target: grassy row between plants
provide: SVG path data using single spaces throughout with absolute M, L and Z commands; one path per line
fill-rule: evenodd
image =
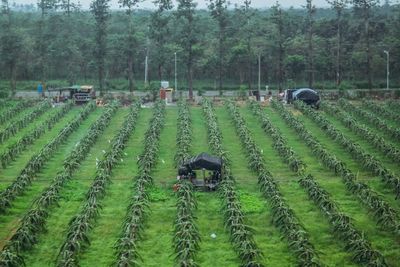
M 354 197 L 348 194 L 347 190 L 340 180 L 336 179 L 329 179 L 327 173 L 329 173 L 323 166 L 319 166 L 318 159 L 314 156 L 310 156 L 314 159 L 306 160 L 308 170 L 312 170 L 311 174 L 315 176 L 317 180 L 332 196 L 333 200 L 339 204 L 344 212 L 354 219 L 354 223 L 356 228 L 364 232 L 365 236 L 371 241 L 373 247 L 382 252 L 389 265 L 393 265 L 398 255 L 396 251 L 398 246 L 396 239 L 389 231 L 385 231 L 378 227 L 370 214 L 372 214 L 356 201 Z M 335 154 L 343 162 L 343 158 L 347 158 L 346 163 L 347 167 L 351 166 L 352 172 L 357 173 L 357 171 L 362 169 L 344 150 L 341 146 L 332 141 L 317 125 L 301 114 L 296 111 L 292 111 L 298 119 L 304 123 L 308 130 L 312 132 L 313 134 L 330 152 Z M 299 139 L 298 133 L 291 130 L 292 134 L 287 138 L 289 139 L 298 137 L 294 141 L 289 143 L 295 148 L 300 146 L 302 153 L 311 152 L 311 148 L 306 145 L 303 140 Z M 280 124 L 285 128 L 276 113 L 268 108 L 266 110 L 268 114 L 273 120 L 274 124 Z M 287 131 L 282 129 L 282 134 L 286 135 Z M 369 175 L 365 174 L 367 178 Z
M 122 161 L 116 166 L 111 177 L 112 181 L 107 190 L 107 195 L 102 202 L 101 216 L 96 220 L 96 225 L 89 235 L 92 244 L 82 254 L 80 261 L 80 266 L 110 266 L 113 262 L 115 258 L 115 254 L 114 245 L 120 234 L 120 230 L 119 226 L 123 220 L 126 214 L 126 205 L 131 195 L 132 176 L 137 175 L 138 169 L 137 158 L 143 150 L 144 144 L 144 136 L 145 132 L 148 127 L 148 123 L 152 114 L 150 109 L 142 109 L 136 123 L 136 129 L 132 136 L 128 141 L 122 157 Z
M 60 146 L 67 141 L 71 134 L 75 132 L 79 127 L 88 117 L 96 107 L 95 102 L 90 102 L 82 109 L 78 116 L 69 121 L 67 125 L 59 131 L 59 133 L 45 145 L 35 154 L 32 157 L 27 163 L 15 180 L 3 190 L 0 193 L 0 212 L 3 213 L 12 206 L 12 202 L 15 198 L 24 193 L 25 190 L 31 186 L 32 182 L 35 181 L 36 175 L 45 167 L 47 162 L 57 151 Z
M 363 233 L 353 225 L 353 219 L 347 215 L 341 212 L 335 201 L 332 200 L 329 194 L 314 179 L 312 175 L 308 173 L 307 167 L 303 162 L 300 156 L 289 145 L 278 129 L 272 124 L 270 119 L 265 115 L 259 105 L 252 101 L 251 105 L 252 111 L 259 117 L 264 131 L 274 139 L 274 148 L 293 171 L 297 173 L 299 179 L 298 181 L 300 185 L 306 192 L 309 198 L 313 201 L 320 211 L 328 220 L 333 236 L 332 241 L 338 238 L 344 245 L 343 250 L 352 255 L 352 259 L 354 263 L 363 264 L 380 264 L 384 265 L 385 261 L 380 252 L 374 249 L 368 239 L 364 237 Z M 294 126 L 298 123 L 293 115 L 289 112 L 281 109 L 282 107 L 273 102 L 273 106 L 278 109 L 288 123 Z M 298 131 L 300 135 L 309 137 L 303 139 L 313 139 L 310 134 L 306 134 L 306 129 L 301 128 L 302 131 Z M 234 116 L 236 121 L 243 120 L 239 115 Z M 315 152 L 317 150 L 313 144 L 309 144 Z
M 51 266 L 55 265 L 58 254 L 68 228 L 68 223 L 78 212 L 81 205 L 85 198 L 85 194 L 93 181 L 96 173 L 96 163 L 104 156 L 104 152 L 110 147 L 110 142 L 113 137 L 121 126 L 125 116 L 129 110 L 120 108 L 115 114 L 109 124 L 91 148 L 85 159 L 81 161 L 80 167 L 66 184 L 60 192 L 58 205 L 53 208 L 47 220 L 47 230 L 39 236 L 37 244 L 30 250 L 23 253 L 22 254 L 27 266 Z M 99 108 L 97 113 L 93 121 L 98 118 L 103 109 Z M 71 144 L 71 148 L 75 147 L 78 138 L 75 143 Z M 81 136 L 87 133 L 87 129 Z
M 20 255 L 21 251 L 31 249 L 37 242 L 38 236 L 46 230 L 46 225 L 47 219 L 53 207 L 57 205 L 61 191 L 65 185 L 71 178 L 74 173 L 79 169 L 80 163 L 87 155 L 91 147 L 107 125 L 116 109 L 116 106 L 106 107 L 101 115 L 90 127 L 85 135 L 78 142 L 74 148 L 64 160 L 62 170 L 59 171 L 49 186 L 43 190 L 41 194 L 34 200 L 30 209 L 22 218 L 19 227 L 11 237 L 1 254 L 1 262 L 4 263 L 8 261 L 12 263 L 23 262 L 23 259 Z
M 43 134 L 47 131 L 52 129 L 53 126 L 73 108 L 73 102 L 69 102 L 57 109 L 57 112 L 51 112 L 46 120 L 42 122 L 38 118 L 35 122 L 35 128 L 31 131 L 25 134 L 25 133 L 20 134 L 21 137 L 18 140 L 18 141 L 7 146 L 6 150 L 0 154 L 1 167 L 4 168 L 12 161 L 16 159 L 16 157 L 28 147 L 32 144 Z

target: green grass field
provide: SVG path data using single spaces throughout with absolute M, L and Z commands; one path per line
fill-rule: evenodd
M 137 157 L 144 151 L 144 136 L 153 112 L 153 108 L 141 108 L 136 126 L 129 139 L 123 155 L 114 168 L 105 196 L 102 200 L 99 216 L 89 234 L 90 242 L 79 255 L 79 265 L 84 266 L 110 266 L 115 260 L 115 244 L 120 235 L 128 204 L 133 192 L 134 181 L 138 171 Z M 154 187 L 149 191 L 151 203 L 138 250 L 141 257 L 140 266 L 174 266 L 173 233 L 176 210 L 176 197 L 172 187 L 176 180 L 177 170 L 174 164 L 176 145 L 178 107 L 168 106 L 166 110 L 165 125 L 161 133 L 157 164 L 153 171 Z M 289 247 L 287 241 L 273 224 L 270 205 L 260 192 L 256 174 L 249 169 L 248 161 L 226 106 L 216 106 L 215 110 L 223 140 L 222 146 L 227 150 L 246 222 L 252 229 L 255 241 L 263 256 L 261 261 L 266 266 L 296 266 L 296 257 Z M 242 105 L 239 109 L 258 147 L 262 149 L 267 168 L 279 185 L 279 189 L 298 219 L 309 235 L 309 239 L 317 252 L 322 263 L 327 266 L 356 266 L 343 242 L 335 237 L 328 220 L 298 183 L 299 176 L 290 169 L 273 147 L 273 139 L 264 132 L 257 118 L 246 105 Z M 58 205 L 50 208 L 45 231 L 40 233 L 35 245 L 21 254 L 27 266 L 55 266 L 60 247 L 65 239 L 69 221 L 80 211 L 87 191 L 96 173 L 96 159 L 101 159 L 105 151 L 110 149 L 110 141 L 120 128 L 128 111 L 127 107 L 120 107 L 72 177 L 61 190 Z M 312 174 L 321 187 L 328 191 L 343 213 L 349 216 L 356 227 L 384 257 L 389 266 L 400 266 L 400 236 L 381 228 L 368 210 L 357 198 L 347 190 L 340 176 L 326 168 L 298 135 L 281 117 L 274 109 L 267 105 L 262 108 L 286 139 L 288 143 L 307 165 L 307 173 Z M 221 210 L 222 202 L 217 192 L 196 192 L 198 206 L 196 212 L 197 223 L 201 237 L 200 248 L 197 254 L 197 261 L 200 266 L 240 266 L 241 262 L 230 241 L 230 235 L 225 226 Z M 97 108 L 65 141 L 45 164 L 26 191 L 14 199 L 10 208 L 0 216 L 0 250 L 4 248 L 20 224 L 23 217 L 36 197 L 46 188 L 62 168 L 64 159 L 100 115 L 104 108 Z M 367 170 L 341 146 L 333 140 L 315 123 L 302 113 L 289 107 L 323 145 L 347 165 L 349 169 L 387 201 L 396 212 L 400 213 L 400 203 L 393 192 L 385 186 L 378 177 Z M 80 112 L 82 108 L 74 108 L 51 129 L 33 143 L 5 169 L 0 169 L 0 190 L 4 190 L 17 176 L 31 157 L 56 135 L 68 122 Z M 392 161 L 368 142 L 351 131 L 335 117 L 319 111 L 348 138 L 359 145 L 397 175 L 400 175 L 400 166 Z M 192 106 L 190 110 L 193 128 L 191 153 L 210 152 L 205 119 L 200 106 Z M 55 110 L 49 110 L 4 144 L 0 144 L 0 152 L 24 134 L 53 114 Z M 399 141 L 388 138 L 368 122 L 358 118 L 376 133 L 382 136 L 399 149 Z M 396 122 L 388 120 L 389 126 L 400 127 Z M 30 108 L 18 115 L 29 112 Z M 211 234 L 215 234 L 217 238 L 211 238 Z

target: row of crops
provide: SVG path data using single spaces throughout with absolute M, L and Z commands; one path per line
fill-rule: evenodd
M 338 157 L 325 148 L 306 127 L 306 126 L 289 111 L 283 107 L 280 103 L 273 102 L 273 107 L 278 110 L 283 119 L 292 127 L 307 144 L 318 159 L 327 167 L 342 177 L 342 180 L 345 184 L 346 188 L 350 193 L 355 194 L 358 198 L 366 207 L 370 209 L 378 224 L 398 234 L 399 225 L 397 211 L 391 207 L 389 203 L 379 196 L 379 194 L 372 189 L 367 184 L 357 180 L 355 174 L 347 167 L 345 162 L 341 161 Z
M 114 266 L 148 266 L 149 252 L 143 253 L 143 244 L 165 242 L 160 239 L 148 240 L 147 232 L 171 226 L 168 243 L 159 254 L 167 254 L 174 266 L 204 266 L 204 257 L 212 258 L 222 235 L 218 233 L 211 239 L 213 225 L 199 226 L 208 217 L 208 210 L 197 206 L 207 207 L 215 194 L 220 207 L 220 220 L 235 258 L 223 262 L 216 258 L 214 263 L 229 266 L 332 266 L 338 259 L 330 251 L 316 243 L 315 235 L 319 232 L 314 225 L 303 224 L 302 218 L 308 214 L 292 202 L 297 196 L 288 197 L 288 192 L 301 191 L 307 199 L 298 198 L 299 202 L 306 201 L 320 214 L 319 223 L 327 225 L 327 230 L 321 229 L 321 235 L 329 235 L 352 264 L 363 266 L 395 266 L 400 259 L 400 255 L 396 250 L 400 231 L 398 198 L 400 190 L 398 174 L 400 168 L 392 167 L 399 163 L 400 144 L 395 133 L 399 122 L 395 111 L 400 108 L 397 102 L 389 102 L 384 105 L 372 101 L 323 103 L 319 112 L 297 101 L 292 107 L 273 100 L 266 108 L 253 100 L 242 104 L 227 99 L 222 107 L 206 99 L 196 106 L 182 100 L 174 107 L 166 107 L 165 103 L 157 101 L 152 108 L 142 108 L 138 101 L 123 109 L 118 102 L 112 102 L 99 109 L 94 103 L 78 108 L 69 103 L 54 109 L 46 102 L 20 101 L 2 107 L 3 111 L 13 110 L 13 119 L 2 122 L 4 133 L 13 128 L 0 151 L 2 166 L 0 173 L 0 266 L 102 266 L 102 262 L 87 258 L 86 253 L 92 249 L 93 243 L 101 243 L 102 236 L 94 233 L 101 220 L 107 220 L 108 227 L 116 228 L 112 244 L 104 243 L 103 251 L 109 251 L 107 262 Z M 181 163 L 193 156 L 192 147 L 200 138 L 195 134 L 202 131 L 207 139 L 209 150 L 223 160 L 222 180 L 216 192 L 197 192 L 189 180 L 180 180 L 162 173 L 176 173 Z M 121 162 L 132 156 L 138 167 L 127 166 L 135 174 L 128 178 L 132 186 L 121 189 L 128 193 L 121 203 L 109 202 L 111 186 L 120 179 L 115 170 Z M 71 183 L 83 179 L 88 180 L 74 209 L 69 210 L 68 199 L 73 196 Z M 137 139 L 142 141 L 142 149 L 134 156 L 126 151 L 129 141 L 137 132 L 137 127 L 148 127 Z M 112 209 L 109 203 L 127 208 L 123 219 L 103 218 L 104 209 Z M 164 200 L 166 208 L 175 214 L 168 220 L 153 214 L 154 207 L 163 207 L 152 202 Z M 61 203 L 69 217 L 64 227 L 54 230 Z M 57 235 L 57 240 L 52 247 L 43 247 L 43 238 L 50 232 Z M 173 132 L 176 142 L 173 151 L 165 151 L 162 145 Z M 263 231 L 263 225 L 275 232 L 286 249 L 279 250 L 270 232 Z M 364 209 L 355 209 L 344 204 L 342 198 L 353 199 Z M 262 201 L 259 210 L 249 209 L 254 197 L 259 195 Z M 304 143 L 313 158 L 312 162 L 303 150 L 297 149 L 296 142 Z M 62 162 L 49 162 L 61 149 L 65 149 Z M 89 167 L 81 163 L 96 158 L 94 172 L 87 173 Z M 238 146 L 243 155 L 231 155 L 232 146 Z M 99 139 L 108 140 L 97 153 L 92 148 L 99 146 Z M 274 164 L 276 159 L 288 170 L 280 172 Z M 370 175 L 369 179 L 360 179 L 357 168 Z M 56 173 L 45 181 L 38 179 L 50 171 Z M 166 164 L 160 155 L 168 155 L 174 164 Z M 161 257 L 154 253 L 152 260 L 162 266 Z M 137 123 L 144 114 L 149 118 L 145 125 Z M 279 251 L 284 253 L 281 262 L 273 257 Z M 19 169 L 18 174 L 11 178 L 3 175 Z M 345 189 L 344 193 L 334 190 L 340 184 Z M 360 219 L 360 215 L 368 219 L 368 227 Z M 261 222 L 261 227 L 253 228 L 256 220 Z M 264 138 L 271 140 L 271 146 L 264 144 Z M 27 159 L 23 158 L 28 151 L 33 155 Z M 21 201 L 32 202 L 22 208 Z M 253 135 L 258 128 L 263 136 Z M 226 137 L 237 142 L 227 144 Z M 308 129 L 310 124 L 321 132 Z M 343 152 L 350 161 L 343 160 Z M 110 124 L 119 125 L 110 130 Z M 105 257 L 99 252 L 98 259 Z M 153 226 L 149 228 L 149 217 Z
M 196 221 L 196 215 L 197 203 L 193 185 L 187 180 L 180 179 L 177 184 L 178 185 L 176 206 L 177 212 L 174 224 L 174 235 L 173 239 L 174 245 L 174 251 L 176 255 L 176 262 L 178 266 L 197 266 L 196 255 L 200 247 L 200 235 Z M 192 123 L 188 103 L 182 100 L 178 105 L 179 109 L 178 111 L 177 130 L 176 143 L 177 145 L 175 157 L 176 168 L 177 167 L 190 157 L 190 151 L 192 139 Z
M 313 200 L 320 209 L 323 214 L 327 216 L 331 225 L 333 233 L 336 236 L 346 244 L 346 249 L 353 255 L 353 259 L 356 263 L 370 265 L 386 266 L 386 264 L 382 254 L 373 248 L 370 242 L 364 237 L 363 233 L 356 229 L 350 217 L 340 211 L 340 210 L 335 202 L 331 200 L 329 193 L 320 186 L 311 175 L 306 173 L 306 166 L 299 174 L 299 183 L 307 192 L 309 198 Z M 279 151 L 287 151 L 285 152 L 280 152 L 280 155 L 285 158 L 285 154 L 297 158 L 296 162 L 302 162 L 299 158 L 288 145 L 286 140 L 282 138 L 278 130 L 269 123 L 270 127 L 268 131 L 276 134 L 274 136 L 281 145 L 280 146 Z M 295 124 L 301 124 L 291 113 L 287 112 L 283 106 L 275 102 L 275 107 L 280 108 L 280 114 L 286 114 L 286 122 L 291 122 Z M 269 121 L 269 119 L 253 104 L 253 111 L 257 113 L 260 118 L 265 121 Z M 312 138 L 309 133 L 309 138 Z

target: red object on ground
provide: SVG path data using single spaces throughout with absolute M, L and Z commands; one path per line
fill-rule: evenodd
M 174 184 L 173 187 L 174 192 L 177 192 L 178 191 L 180 187 L 179 184 Z
M 160 99 L 166 99 L 166 90 L 164 89 L 160 89 Z

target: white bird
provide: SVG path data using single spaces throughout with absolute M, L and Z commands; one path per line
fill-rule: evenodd
M 127 156 L 128 155 L 125 151 L 124 155 Z
M 263 149 L 261 149 L 261 153 L 263 154 Z
M 101 151 L 105 154 L 107 152 L 104 150 Z
M 217 237 L 215 233 L 213 233 L 209 236 L 211 236 L 211 238 L 215 239 Z
M 124 161 L 121 157 L 120 161 L 123 162 Z
M 165 162 L 162 158 L 161 161 L 164 165 L 165 163 Z
M 111 143 L 111 140 L 109 138 L 108 142 Z

